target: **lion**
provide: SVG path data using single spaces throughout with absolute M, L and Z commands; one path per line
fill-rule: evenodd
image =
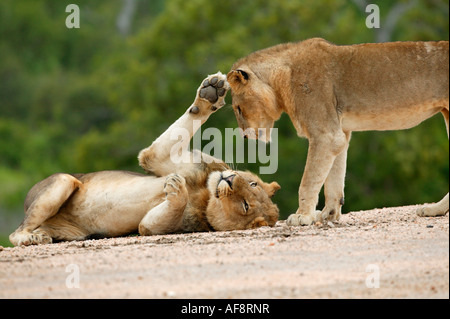
M 287 224 L 297 226 L 325 220 L 334 221 L 339 220 L 344 199 L 344 186 L 347 152 L 352 131 L 376 131 L 409 129 L 440 112 L 444 117 L 448 135 L 449 127 L 449 41 L 431 42 L 405 42 L 347 45 L 338 46 L 318 37 L 295 43 L 282 44 L 255 52 L 237 61 L 227 75 L 232 97 L 232 104 L 239 127 L 243 130 L 246 137 L 259 138 L 264 141 L 270 140 L 270 130 L 284 111 L 288 114 L 299 136 L 308 138 L 309 143 L 307 160 L 299 191 L 299 206 L 297 212 L 288 217 Z M 443 216 L 449 211 L 449 193 L 441 201 L 418 208 L 418 216 Z M 322 211 L 315 211 L 321 186 L 324 186 L 325 206 Z
M 277 205 L 272 202 L 271 198 L 280 187 L 277 182 L 266 183 L 250 172 L 234 171 L 225 162 L 198 151 L 189 152 L 190 140 L 199 128 L 194 125 L 195 121 L 205 123 L 209 116 L 225 104 L 224 99 L 229 88 L 225 75 L 219 72 L 206 78 L 199 87 L 194 102 L 183 115 L 147 148 L 141 151 L 138 156 L 139 164 L 148 174 L 142 174 L 124 171 L 103 171 L 85 174 L 55 174 L 34 185 L 27 194 L 24 205 L 25 217 L 18 229 L 10 235 L 9 239 L 14 246 L 51 243 L 55 241 L 65 241 L 122 236 L 137 232 L 141 235 L 149 235 L 190 232 L 240 230 L 274 225 L 278 219 L 279 211 Z M 188 133 L 188 138 L 179 141 L 171 136 L 180 131 Z M 179 143 L 176 154 L 182 156 L 183 161 L 173 161 L 171 151 Z M 194 157 L 200 154 L 200 161 L 195 161 Z

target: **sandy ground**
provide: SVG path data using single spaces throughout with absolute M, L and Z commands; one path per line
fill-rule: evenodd
M 282 220 L 273 228 L 264 227 L 256 230 L 105 239 L 27 247 L 6 248 L 0 247 L 0 298 L 449 298 L 449 217 L 425 218 L 418 217 L 413 213 L 415 206 L 379 209 L 351 213 L 344 215 L 339 223 L 298 227 L 288 227 Z

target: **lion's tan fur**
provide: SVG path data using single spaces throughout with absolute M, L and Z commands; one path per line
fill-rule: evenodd
M 233 171 L 222 161 L 202 153 L 204 160 L 199 163 L 193 161 L 193 153 L 188 150 L 189 143 L 198 128 L 194 126 L 194 119 L 204 123 L 214 111 L 223 106 L 226 90 L 221 91 L 223 95 L 214 103 L 199 97 L 200 85 L 194 104 L 165 132 L 147 148 L 141 151 L 138 157 L 140 166 L 152 175 L 147 175 L 123 171 L 105 171 L 86 174 L 55 174 L 33 186 L 25 200 L 25 219 L 16 231 L 10 235 L 10 241 L 15 245 L 24 245 L 50 243 L 55 240 L 80 240 L 92 237 L 116 237 L 138 231 L 142 235 L 163 234 L 177 232 L 187 232 L 244 229 L 266 226 L 273 226 L 278 218 L 278 208 L 269 198 L 280 188 L 277 183 L 266 184 L 257 176 L 248 172 Z M 171 138 L 173 132 L 183 128 L 190 136 L 182 141 L 182 155 L 188 161 L 178 164 L 171 160 L 170 151 L 178 141 Z M 206 78 L 220 80 L 227 90 L 226 77 L 220 73 Z M 244 201 L 249 204 L 249 209 L 244 213 L 243 205 Z M 223 181 L 222 178 L 230 178 L 230 185 Z M 192 112 L 194 106 L 198 112 Z M 216 197 L 217 192 L 222 194 Z
M 297 214 L 289 216 L 288 223 L 295 225 L 311 223 L 318 219 L 339 219 L 343 202 L 346 155 L 352 131 L 383 130 L 394 130 L 411 128 L 439 112 L 443 114 L 448 128 L 449 100 L 449 41 L 433 42 L 403 42 L 338 46 L 321 39 L 316 38 L 296 43 L 283 44 L 253 53 L 236 62 L 227 76 L 232 91 L 233 105 L 239 125 L 243 130 L 251 128 L 258 132 L 258 128 L 270 129 L 284 111 L 290 116 L 299 136 L 309 138 L 308 158 L 299 191 L 299 207 Z M 442 215 L 448 211 L 448 194 L 441 202 L 420 209 L 419 215 Z M 318 216 L 315 212 L 319 191 L 324 184 L 326 201 L 324 209 Z M 257 136 L 264 140 L 269 140 L 268 136 Z

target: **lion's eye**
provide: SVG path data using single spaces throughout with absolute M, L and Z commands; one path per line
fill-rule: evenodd
M 241 106 L 237 106 L 237 110 L 239 115 L 242 115 L 242 111 L 240 107 Z
M 253 187 L 257 187 L 257 183 L 255 182 L 250 182 L 250 186 Z
M 249 208 L 249 206 L 247 202 L 247 201 L 244 200 L 243 204 L 245 212 L 248 212 Z

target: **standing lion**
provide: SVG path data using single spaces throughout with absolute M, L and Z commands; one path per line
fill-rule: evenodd
M 409 129 L 440 112 L 444 116 L 448 134 L 449 120 L 449 41 L 431 42 L 403 42 L 338 46 L 317 37 L 297 43 L 282 44 L 253 53 L 235 63 L 227 76 L 232 91 L 233 107 L 240 128 L 247 132 L 252 131 L 247 136 L 264 140 L 270 140 L 270 129 L 284 111 L 289 115 L 299 136 L 309 139 L 308 157 L 299 190 L 299 209 L 286 221 L 291 225 L 308 225 L 317 220 L 338 220 L 341 215 L 341 208 L 344 203 L 344 186 L 347 152 L 352 131 Z M 448 193 L 440 202 L 419 207 L 417 214 L 421 216 L 441 216 L 450 210 Z M 315 211 L 322 185 L 325 192 L 325 208 L 320 212 Z M 258 132 L 258 128 L 266 128 L 266 136 Z

